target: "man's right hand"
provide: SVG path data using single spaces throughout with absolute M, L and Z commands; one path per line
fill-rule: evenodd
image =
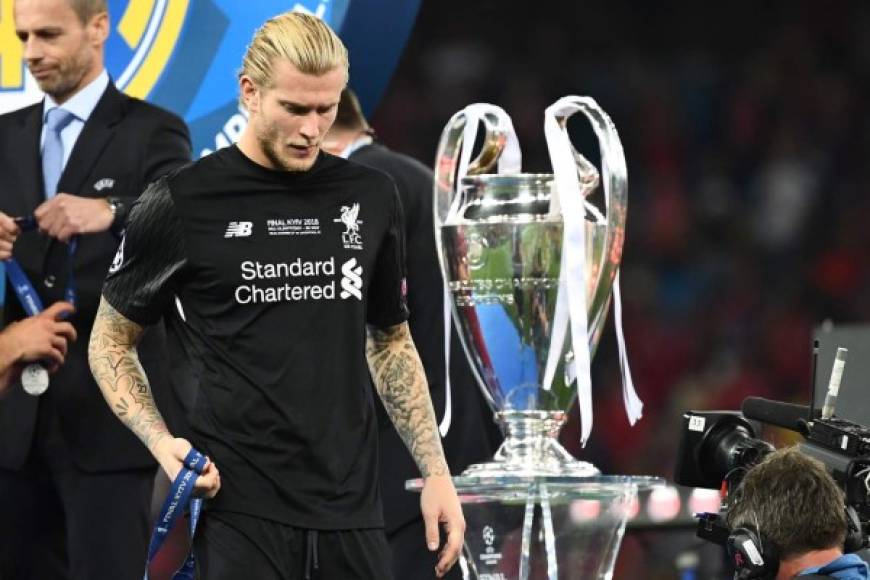
M 52 237 L 67 243 L 74 235 L 96 233 L 108 230 L 111 226 L 115 215 L 105 198 L 90 198 L 64 193 L 58 193 L 37 207 L 34 214 L 40 230 Z
M 49 363 L 49 371 L 53 372 L 64 363 L 68 342 L 76 340 L 76 332 L 73 325 L 60 319 L 74 312 L 74 307 L 66 302 L 56 302 L 42 312 L 31 317 L 12 323 L 3 331 L 4 341 L 15 354 L 15 362 L 30 362 L 42 360 Z
M 0 212 L 0 260 L 5 260 L 11 257 L 14 243 L 20 231 L 20 229 L 13 219 L 4 213 Z
M 171 481 L 174 481 L 178 474 L 184 466 L 183 461 L 192 448 L 191 444 L 183 438 L 174 438 L 167 436 L 159 440 L 153 447 L 153 454 Z M 206 457 L 206 465 L 202 473 L 197 479 L 195 485 L 195 495 L 213 499 L 220 489 L 220 475 L 216 465 Z
M 55 372 L 64 362 L 69 342 L 76 340 L 76 332 L 73 325 L 58 318 L 75 311 L 71 304 L 64 302 L 58 302 L 39 314 L 10 324 L 0 333 L 0 396 L 5 394 L 18 377 L 25 363 L 39 361 L 47 363 L 49 372 Z

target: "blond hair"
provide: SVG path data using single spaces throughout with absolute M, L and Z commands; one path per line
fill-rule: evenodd
M 303 13 L 289 11 L 276 16 L 266 21 L 255 33 L 246 51 L 239 74 L 247 76 L 260 88 L 273 88 L 273 66 L 276 59 L 285 58 L 302 73 L 317 76 L 325 74 L 337 68 L 341 68 L 347 73 L 349 68 L 348 51 L 337 35 L 319 18 Z

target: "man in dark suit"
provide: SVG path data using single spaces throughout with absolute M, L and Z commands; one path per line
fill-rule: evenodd
M 501 435 L 493 420 L 493 415 L 479 390 L 454 329 L 451 340 L 450 391 L 445 390 L 444 370 L 443 288 L 435 244 L 433 220 L 433 174 L 420 162 L 377 143 L 353 92 L 345 88 L 339 103 L 336 120 L 323 145 L 324 150 L 387 173 L 396 183 L 405 216 L 405 225 L 409 320 L 410 331 L 424 366 L 442 437 L 442 443 L 451 473 L 458 474 L 472 463 L 490 460 L 501 441 Z M 421 477 L 411 457 L 379 403 L 380 475 L 386 530 L 393 554 L 394 578 L 405 580 L 432 579 L 436 555 L 429 551 L 422 539 L 424 526 L 420 513 L 418 495 L 404 490 L 405 480 Z M 460 566 L 455 566 L 445 578 L 462 578 Z
M 188 129 L 177 116 L 118 92 L 104 68 L 103 46 L 110 31 L 106 0 L 14 0 L 14 20 L 26 63 L 47 98 L 38 104 L 0 116 L 0 211 L 15 217 L 33 216 L 39 231 L 21 232 L 12 251 L 46 306 L 61 300 L 72 271 L 78 300 L 71 321 L 80 339 L 70 347 L 63 366 L 51 377 L 49 389 L 42 396 L 29 396 L 16 384 L 0 403 L 0 519 L 4 527 L 0 544 L 0 579 L 129 579 L 141 577 L 148 539 L 148 513 L 156 465 L 147 449 L 113 415 L 94 382 L 87 363 L 87 347 L 103 281 L 117 249 L 126 214 L 133 200 L 151 181 L 190 160 Z M 166 384 L 164 367 L 153 365 L 165 356 L 163 338 L 157 331 L 139 348 L 145 365 L 157 391 Z M 4 315 L 7 323 L 26 316 L 8 285 Z M 70 256 L 67 242 L 77 239 L 77 250 Z M 171 404 L 171 400 L 157 392 L 158 403 Z

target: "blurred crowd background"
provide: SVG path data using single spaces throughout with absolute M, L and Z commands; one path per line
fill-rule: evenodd
M 383 142 L 432 166 L 440 130 L 451 115 L 473 101 L 500 104 L 512 117 L 522 145 L 526 171 L 550 171 L 543 131 L 543 110 L 559 97 L 570 94 L 591 95 L 610 114 L 623 140 L 629 170 L 629 205 L 622 279 L 625 333 L 636 386 L 646 405 L 643 419 L 631 429 L 624 415 L 614 336 L 606 333 L 593 364 L 596 423 L 588 446 L 580 450 L 576 416 L 562 436 L 572 450 L 609 473 L 656 474 L 671 478 L 684 409 L 738 409 L 744 397 L 752 395 L 809 403 L 812 330 L 824 321 L 859 323 L 870 321 L 870 164 L 870 119 L 865 111 L 870 99 L 870 3 L 844 0 L 773 2 L 741 0 L 723 3 L 670 0 L 650 3 L 606 0 L 523 2 L 425 1 L 398 70 L 372 121 Z M 595 139 L 584 121 L 571 122 L 577 146 L 595 160 Z M 640 577 L 658 578 L 655 565 Z
M 870 320 L 870 195 L 870 146 L 870 118 L 865 113 L 870 85 L 870 4 L 857 1 L 734 2 L 717 4 L 674 0 L 652 3 L 593 0 L 541 4 L 444 0 L 424 3 L 401 64 L 372 121 L 382 142 L 432 165 L 441 130 L 451 115 L 473 101 L 500 104 L 512 117 L 522 145 L 525 171 L 550 171 L 543 131 L 543 111 L 559 97 L 568 94 L 592 95 L 611 116 L 623 141 L 629 170 L 629 206 L 622 274 L 624 324 L 635 383 L 646 405 L 642 421 L 630 429 L 625 418 L 613 335 L 605 335 L 593 364 L 596 419 L 592 439 L 582 454 L 609 472 L 671 474 L 680 416 L 684 409 L 737 409 L 748 394 L 808 403 L 812 330 L 824 321 L 863 322 Z M 579 114 L 571 126 L 577 146 L 593 160 L 597 154 L 594 137 Z

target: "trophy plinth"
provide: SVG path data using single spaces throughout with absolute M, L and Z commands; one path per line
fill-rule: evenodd
M 504 411 L 496 414 L 497 419 L 501 424 L 505 433 L 505 439 L 490 462 L 471 465 L 463 472 L 462 477 L 481 478 L 555 476 L 585 477 L 599 475 L 600 471 L 590 463 L 575 459 L 558 441 L 558 434 L 566 419 L 565 413 L 561 411 Z
M 459 565 L 465 578 L 472 580 L 608 580 L 612 578 L 614 566 L 628 520 L 635 509 L 638 492 L 665 485 L 659 477 L 594 475 L 586 477 L 556 476 L 533 476 L 527 477 L 506 475 L 489 477 L 464 475 L 453 479 L 466 519 L 465 544 Z M 406 489 L 420 492 L 424 481 L 417 479 L 406 482 Z

